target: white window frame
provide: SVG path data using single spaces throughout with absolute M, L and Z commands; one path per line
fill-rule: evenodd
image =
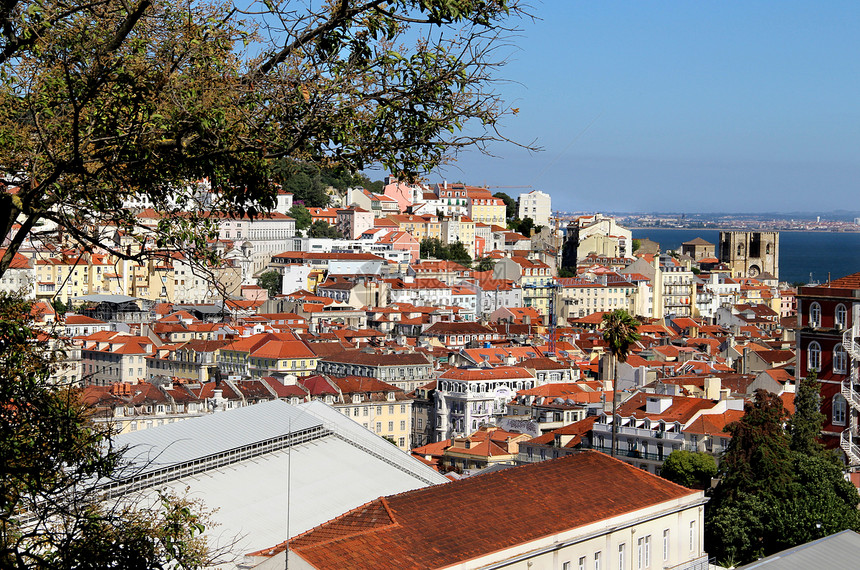
M 832 366 L 833 372 L 843 374 L 847 373 L 848 355 L 843 345 L 840 343 L 834 347 L 832 357 Z
M 821 305 L 817 302 L 813 302 L 810 304 L 809 315 L 809 326 L 813 328 L 819 328 L 821 325 Z
M 841 394 L 836 394 L 832 400 L 832 423 L 835 425 L 845 425 L 847 416 L 847 402 Z
M 836 328 L 841 329 L 846 328 L 847 324 L 847 309 L 845 305 L 840 303 L 837 306 L 835 310 L 835 322 Z
M 807 370 L 820 371 L 821 367 L 821 345 L 816 341 L 811 341 L 807 348 Z
M 664 529 L 663 534 L 663 560 L 664 562 L 668 561 L 669 557 L 669 547 L 670 529 Z

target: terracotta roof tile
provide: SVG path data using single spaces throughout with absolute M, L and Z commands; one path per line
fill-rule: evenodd
M 290 548 L 315 568 L 437 568 L 451 566 L 564 531 L 687 497 L 702 496 L 702 492 L 684 488 L 600 453 L 588 451 L 559 459 L 518 467 L 377 499 L 291 540 Z M 451 524 L 463 518 L 463 513 L 469 513 L 469 525 Z M 273 554 L 283 546 L 270 549 L 264 554 Z

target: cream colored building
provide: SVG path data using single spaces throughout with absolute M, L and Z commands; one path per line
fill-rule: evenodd
M 404 391 L 390 384 L 371 378 L 350 378 L 330 377 L 328 381 L 337 388 L 339 395 L 334 404 L 336 409 L 379 436 L 387 439 L 405 451 L 411 450 L 412 415 L 412 399 L 408 397 Z
M 459 216 L 461 217 L 446 218 L 441 221 L 440 226 L 443 244 L 448 245 L 459 242 L 463 244 L 466 250 L 473 259 L 475 256 L 475 222 L 470 218 L 466 216 Z
M 638 288 L 631 283 L 607 283 L 606 280 L 595 282 L 590 282 L 577 278 L 557 278 L 558 288 L 558 304 L 557 315 L 564 320 L 583 317 L 592 313 L 622 309 L 632 313 L 635 312 L 635 294 Z
M 531 218 L 536 226 L 546 226 L 550 225 L 550 219 L 552 215 L 551 196 L 548 194 L 538 190 L 533 191 L 519 195 L 519 203 L 518 216 L 521 220 L 527 217 Z
M 429 568 L 541 570 L 705 570 L 709 567 L 703 539 L 705 493 L 683 487 L 594 451 L 464 479 L 453 484 L 435 486 L 384 497 L 348 512 L 290 541 L 290 569 L 372 568 Z M 284 568 L 283 546 L 274 548 L 259 568 Z M 337 540 L 330 540 L 336 528 Z

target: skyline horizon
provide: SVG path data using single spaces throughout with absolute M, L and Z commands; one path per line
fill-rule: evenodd
M 851 211 L 860 210 L 856 181 L 860 176 L 860 113 L 853 102 L 860 96 L 860 62 L 851 55 L 860 52 L 860 38 L 853 31 L 860 19 L 860 4 L 844 1 L 822 4 L 794 0 L 775 6 L 761 2 L 702 5 L 674 1 L 654 6 L 614 0 L 596 5 L 549 0 L 532 6 L 538 20 L 521 22 L 522 31 L 511 40 L 511 62 L 501 70 L 499 88 L 508 104 L 520 111 L 502 123 L 503 134 L 515 140 L 544 147 L 542 153 L 530 153 L 510 144 L 493 144 L 488 149 L 496 158 L 472 150 L 461 153 L 452 164 L 427 174 L 442 179 L 466 179 L 468 184 L 494 186 L 528 186 L 552 194 L 559 210 L 605 211 L 609 210 L 652 211 L 656 202 L 675 204 L 674 211 L 725 212 L 736 201 L 738 211 L 773 211 L 775 203 L 800 204 L 811 194 Z

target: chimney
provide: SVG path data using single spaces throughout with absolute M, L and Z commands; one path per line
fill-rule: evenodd
M 646 413 L 655 415 L 662 414 L 669 408 L 672 406 L 673 400 L 672 398 L 648 396 L 646 402 Z

